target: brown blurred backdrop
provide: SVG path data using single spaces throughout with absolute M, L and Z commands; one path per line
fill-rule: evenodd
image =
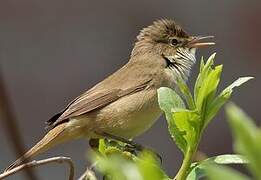
M 214 48 L 201 50 L 198 54 L 198 58 L 203 55 L 207 57 L 216 50 L 217 54 L 216 63 L 225 65 L 221 86 L 223 88 L 239 76 L 252 75 L 256 78 L 239 89 L 231 99 L 242 107 L 256 120 L 261 119 L 260 102 L 261 80 L 260 82 L 261 50 L 261 1 L 229 0 L 210 1 L 178 0 L 133 0 L 129 1 L 115 0 L 104 1 L 100 0 L 90 0 L 64 1 L 54 0 L 50 1 L 30 0 L 9 0 L 0 2 L 0 63 L 10 100 L 15 113 L 20 130 L 27 148 L 31 147 L 35 143 L 45 134 L 44 122 L 76 96 L 122 66 L 127 61 L 136 36 L 141 28 L 150 24 L 153 20 L 166 17 L 176 19 L 189 33 L 197 35 L 215 35 L 217 44 Z M 152 129 L 137 139 L 138 142 L 153 148 L 163 156 L 163 168 L 173 177 L 182 160 L 181 154 L 168 135 L 165 119 L 161 118 Z M 231 135 L 222 110 L 214 121 L 210 124 L 203 137 L 200 150 L 210 155 L 232 152 Z M 76 165 L 77 178 L 84 170 L 86 163 L 86 151 L 88 147 L 87 142 L 83 140 L 78 140 L 58 147 L 39 157 L 40 158 L 61 155 L 72 157 Z M 5 130 L 0 123 L 0 171 L 16 159 L 14 150 L 6 135 Z M 65 179 L 69 173 L 63 165 L 48 165 L 36 169 L 37 173 L 41 179 Z M 189 84 L 194 82 L 198 69 L 196 64 Z M 23 179 L 24 175 L 20 173 L 8 179 Z

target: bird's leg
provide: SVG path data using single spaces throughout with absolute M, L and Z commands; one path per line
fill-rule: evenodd
M 131 140 L 130 140 L 117 136 L 104 132 L 99 132 L 97 133 L 96 131 L 96 135 L 97 134 L 106 138 L 107 138 L 118 141 L 125 143 L 126 143 L 129 148 L 133 148 L 138 151 L 141 151 L 145 149 L 143 146 Z
M 106 138 L 107 138 L 118 141 L 128 144 L 124 147 L 127 148 L 124 150 L 131 152 L 133 154 L 137 155 L 136 151 L 140 152 L 144 150 L 148 150 L 155 154 L 159 159 L 162 164 L 162 159 L 160 155 L 156 152 L 149 148 L 142 146 L 142 145 L 131 140 L 130 140 L 117 136 L 104 132 L 96 132 L 96 134 L 97 134 Z

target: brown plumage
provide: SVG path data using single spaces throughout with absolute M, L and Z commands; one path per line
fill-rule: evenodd
M 198 42 L 196 37 L 189 36 L 173 20 L 164 19 L 154 22 L 153 25 L 143 29 L 137 37 L 137 41 L 133 49 L 129 62 L 117 71 L 74 100 L 63 110 L 46 122 L 51 129 L 41 141 L 40 141 L 20 158 L 7 168 L 6 170 L 12 169 L 18 165 L 60 143 L 77 138 L 85 137 L 92 138 L 100 137 L 103 132 L 116 136 L 129 139 L 139 135 L 148 129 L 161 114 L 157 101 L 157 88 L 164 86 L 174 88 L 177 77 L 187 79 L 191 67 L 195 62 L 195 51 L 196 45 L 204 44 Z

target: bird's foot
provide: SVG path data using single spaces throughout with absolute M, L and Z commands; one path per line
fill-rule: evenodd
M 111 134 L 105 133 L 107 132 L 103 132 L 98 134 L 104 137 L 108 140 L 109 138 L 109 143 L 112 147 L 113 146 L 117 147 L 123 151 L 128 152 L 136 156 L 141 152 L 145 150 L 145 151 L 149 151 L 153 153 L 159 160 L 162 165 L 162 157 L 156 152 L 150 148 L 144 146 L 131 140 L 130 140 L 120 137 Z M 89 143 L 90 145 L 92 144 L 97 146 L 98 148 L 99 144 L 99 140 L 93 140 L 91 139 Z M 118 141 L 119 141 L 125 144 L 126 145 L 122 145 L 117 142 Z M 91 144 L 91 140 L 93 141 Z

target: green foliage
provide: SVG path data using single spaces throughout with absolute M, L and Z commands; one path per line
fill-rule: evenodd
M 216 115 L 218 111 L 227 101 L 231 96 L 234 88 L 237 87 L 251 79 L 253 79 L 253 77 L 241 77 L 243 78 L 239 78 L 233 83 L 222 91 L 213 101 L 210 105 L 209 112 L 206 119 L 207 119 L 208 122 Z
M 216 95 L 218 85 L 220 81 L 220 77 L 222 70 L 222 65 L 217 66 L 213 67 L 215 54 L 213 54 L 208 60 L 205 65 L 203 58 L 201 61 L 200 71 L 194 87 L 194 99 L 192 96 L 186 84 L 181 80 L 178 81 L 178 85 L 182 93 L 185 98 L 188 108 L 186 110 L 185 104 L 178 94 L 174 91 L 168 88 L 163 87 L 158 90 L 158 94 L 159 104 L 162 110 L 165 112 L 169 127 L 170 134 L 174 139 L 177 145 L 181 150 L 185 154 L 188 149 L 195 147 L 200 137 L 202 132 L 207 125 L 211 120 L 215 116 L 222 106 L 229 98 L 233 92 L 233 88 L 239 86 L 247 81 L 253 77 L 240 78 L 224 90 L 217 96 Z
M 175 141 L 177 145 L 182 151 L 184 154 L 187 146 L 187 143 L 181 131 L 176 125 L 176 124 L 172 119 L 172 111 L 171 111 L 173 107 L 180 108 L 185 108 L 185 105 L 183 101 L 177 93 L 169 88 L 163 87 L 159 89 L 158 88 L 158 93 L 159 105 L 161 109 L 165 112 L 166 119 L 168 123 L 168 128 L 171 136 Z
M 208 178 L 212 180 L 248 180 L 251 178 L 249 178 L 237 171 L 233 170 L 233 169 L 228 167 L 224 167 L 213 165 L 205 167 L 205 168 L 208 174 Z
M 181 97 L 174 91 L 168 88 L 163 87 L 158 90 L 158 98 L 160 107 L 165 113 L 168 124 L 169 131 L 175 142 L 184 155 L 184 160 L 181 168 L 176 178 L 179 179 L 184 179 L 188 174 L 193 155 L 196 151 L 203 131 L 208 124 L 218 112 L 222 106 L 232 96 L 233 88 L 238 86 L 253 78 L 251 77 L 246 77 L 240 78 L 226 88 L 217 96 L 217 89 L 219 84 L 223 65 L 214 66 L 215 53 L 206 61 L 206 64 L 202 58 L 200 65 L 200 71 L 194 86 L 194 96 L 190 93 L 189 89 L 184 81 L 180 80 L 177 82 L 179 89 L 182 94 L 183 99 L 185 99 L 186 103 L 183 102 Z M 184 106 L 185 103 L 188 106 Z
M 190 172 L 187 177 L 187 180 L 197 180 L 201 178 L 206 176 L 206 169 L 211 166 L 213 166 L 216 164 L 220 165 L 239 164 L 244 164 L 248 162 L 244 157 L 240 155 L 230 154 L 224 154 L 226 155 L 221 155 L 212 157 L 204 160 L 200 162 L 196 162 L 191 164 L 191 167 Z
M 226 111 L 228 118 L 233 134 L 234 140 L 234 148 L 236 152 L 241 154 L 245 156 L 249 161 L 247 166 L 252 175 L 256 179 L 261 179 L 261 174 L 260 170 L 261 164 L 261 129 L 255 126 L 252 119 L 246 115 L 243 111 L 233 104 L 231 103 L 226 107 Z M 222 167 L 211 167 L 211 169 L 207 169 L 210 179 L 218 180 L 216 176 L 214 179 L 214 175 L 218 173 L 222 173 L 225 171 L 228 173 L 223 175 L 223 178 L 219 178 L 219 180 L 224 179 L 241 179 L 251 179 L 246 177 L 246 176 L 239 173 L 233 170 Z
M 232 129 L 235 142 L 235 151 L 246 156 L 251 163 L 248 166 L 253 175 L 257 178 L 255 179 L 261 179 L 261 173 L 260 169 L 261 165 L 261 129 L 257 128 L 254 124 L 252 119 L 249 117 L 242 111 L 234 105 L 230 104 L 227 108 L 227 113 L 231 127 Z
M 158 100 L 160 108 L 164 111 L 168 125 L 169 133 L 184 156 L 183 162 L 181 167 L 175 178 L 178 180 L 197 180 L 207 175 L 211 178 L 216 179 L 241 179 L 246 177 L 235 171 L 231 171 L 228 167 L 222 167 L 219 165 L 230 164 L 242 164 L 247 162 L 242 156 L 233 154 L 221 155 L 209 158 L 202 161 L 192 163 L 193 156 L 197 150 L 203 131 L 209 123 L 215 116 L 223 105 L 228 101 L 232 94 L 234 88 L 239 86 L 253 78 L 251 77 L 243 77 L 238 79 L 229 86 L 219 93 L 217 91 L 223 67 L 222 65 L 214 66 L 215 53 L 205 62 L 202 57 L 200 65 L 200 71 L 195 83 L 193 95 L 185 82 L 178 78 L 177 85 L 180 93 L 177 93 L 172 89 L 165 87 L 158 88 Z M 98 153 L 93 153 L 92 161 L 97 163 L 97 169 L 105 175 L 107 179 L 120 180 L 127 180 L 131 179 L 140 180 L 153 180 L 170 179 L 161 168 L 153 154 L 148 151 L 143 151 L 137 155 L 131 150 L 127 148 L 125 143 L 106 140 L 101 139 L 99 145 Z M 249 159 L 251 165 L 248 165 L 251 171 L 256 178 L 261 177 L 258 167 L 261 167 L 261 147 L 259 142 L 261 142 L 261 132 L 253 125 L 246 120 L 242 125 L 242 118 L 248 119 L 242 112 L 238 111 L 235 107 L 230 105 L 226 110 L 230 118 L 230 123 L 233 130 L 236 141 L 235 147 L 237 152 L 244 155 Z M 216 174 L 221 168 L 223 173 Z
M 93 153 L 92 158 L 93 162 L 97 163 L 97 169 L 105 175 L 107 179 L 118 180 L 161 180 L 159 179 L 165 180 L 169 179 L 161 169 L 156 159 L 152 153 L 148 151 L 144 151 L 137 156 L 134 156 L 130 153 L 122 149 L 122 143 L 118 144 L 112 143 L 106 140 L 101 139 L 99 145 L 99 153 Z

